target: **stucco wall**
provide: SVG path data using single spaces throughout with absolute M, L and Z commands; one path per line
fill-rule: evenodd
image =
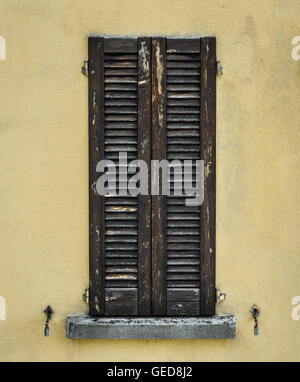
M 6 321 L 0 321 L 0 360 L 37 361 L 47 360 L 70 361 L 207 361 L 300 360 L 300 321 L 291 320 L 292 297 L 300 294 L 300 128 L 300 63 L 291 59 L 291 39 L 300 33 L 299 21 L 300 3 L 296 0 L 207 1 L 199 0 L 76 0 L 0 0 L 0 35 L 5 37 L 7 45 L 7 61 L 0 61 L 0 295 L 6 299 L 7 314 Z M 80 72 L 82 61 L 87 58 L 87 36 L 91 33 L 122 35 L 217 35 L 217 54 L 224 67 L 224 76 L 217 79 L 217 286 L 227 293 L 227 300 L 217 307 L 218 313 L 236 313 L 238 317 L 238 334 L 235 340 L 102 340 L 76 341 L 65 337 L 65 322 L 68 312 L 84 312 L 87 308 L 80 297 L 88 282 L 88 185 L 87 80 Z M 253 322 L 248 311 L 254 302 L 262 308 L 259 337 L 253 336 Z M 50 338 L 43 337 L 44 310 L 48 303 L 57 311 L 50 325 Z

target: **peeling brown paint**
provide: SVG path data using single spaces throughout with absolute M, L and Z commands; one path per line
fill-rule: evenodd
M 93 104 L 93 108 L 97 107 L 96 106 L 96 96 L 97 94 L 95 90 L 93 93 L 93 102 L 92 100 Z
M 145 73 L 149 72 L 150 68 L 149 67 L 149 52 L 145 41 L 142 41 L 140 46 L 139 53 L 139 54 L 141 61 L 140 60 L 141 64 L 142 68 L 141 68 Z

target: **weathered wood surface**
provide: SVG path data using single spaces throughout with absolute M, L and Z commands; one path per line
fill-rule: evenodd
M 151 55 L 152 49 L 150 37 L 138 38 L 138 153 L 139 159 L 144 160 L 150 170 L 151 166 L 151 128 L 152 124 L 151 105 Z M 151 238 L 151 174 L 149 171 L 148 176 L 148 195 L 139 195 L 138 200 L 138 246 L 139 250 L 138 259 L 138 311 L 139 315 L 151 315 L 151 281 L 152 253 L 151 249 L 152 245 Z
M 124 53 L 128 54 L 131 53 L 136 54 L 137 50 L 137 39 L 135 38 L 115 38 L 111 37 L 113 38 L 105 38 L 104 40 L 105 52 L 108 53 Z
M 199 302 L 199 288 L 168 288 L 167 298 L 169 303 L 170 302 L 186 301 L 190 302 L 194 301 Z
M 183 166 L 183 160 L 200 160 L 200 73 L 200 39 L 185 40 L 179 39 L 168 39 L 167 45 L 168 49 L 166 69 L 167 75 L 167 160 L 177 159 Z M 180 316 L 189 315 L 199 315 L 200 257 L 200 206 L 191 207 L 186 205 L 185 197 L 179 196 L 168 196 L 167 201 L 167 286 L 167 314 Z M 175 181 L 172 175 L 170 181 L 170 189 L 172 194 L 181 190 L 185 196 L 187 190 L 182 187 L 181 181 Z M 196 168 L 195 163 L 189 171 L 195 185 Z
M 192 316 L 199 315 L 199 301 L 187 302 L 188 301 L 179 302 L 175 301 L 177 302 L 168 302 L 167 305 L 167 315 L 170 316 Z
M 106 224 L 105 237 L 106 250 L 105 283 L 105 315 L 125 316 L 138 314 L 138 291 L 139 233 L 139 210 L 138 197 L 127 196 L 127 184 L 120 184 L 119 169 L 124 169 L 124 165 L 117 168 L 116 184 L 118 193 L 125 190 L 125 195 L 105 197 L 105 220 Z M 106 38 L 104 44 L 104 68 L 105 74 L 104 78 L 105 118 L 105 158 L 113 160 L 118 164 L 119 152 L 126 152 L 129 160 L 138 159 L 138 70 L 137 38 L 119 38 Z
M 131 302 L 123 302 L 125 301 L 119 302 L 114 301 L 112 302 L 106 302 L 105 305 L 105 315 L 108 316 L 137 316 L 138 314 L 138 310 L 137 301 Z
M 99 195 L 96 191 L 96 183 L 97 177 L 96 170 L 96 166 L 99 161 L 104 158 L 104 93 L 103 89 L 104 83 L 104 39 L 100 37 L 90 37 L 88 42 L 89 58 L 89 252 L 90 256 L 89 267 L 90 277 L 89 281 L 90 295 L 90 313 L 93 317 L 104 313 L 105 263 L 105 222 L 104 197 Z
M 201 157 L 204 161 L 204 201 L 201 208 L 201 273 L 200 296 L 200 315 L 215 315 L 215 303 L 216 299 L 215 290 L 215 246 L 216 202 L 216 39 L 212 37 L 201 38 L 201 107 L 200 111 L 201 121 Z
M 179 38 L 181 39 L 175 38 L 168 38 L 167 41 L 167 53 L 178 53 L 182 54 L 187 53 L 200 53 L 199 38 Z
M 166 159 L 166 38 L 153 38 L 152 41 L 152 160 L 158 160 Z M 166 255 L 165 214 L 165 196 L 159 195 L 153 195 L 152 198 L 152 315 L 162 315 L 166 314 Z M 154 179 L 152 179 L 152 185 L 155 189 Z
M 89 140 L 90 258 L 90 315 L 213 315 L 215 311 L 215 142 L 216 106 L 216 38 L 168 39 L 162 37 L 118 38 L 89 37 Z M 205 165 L 204 203 L 201 208 L 182 205 L 182 198 L 157 195 L 130 197 L 101 197 L 96 192 L 96 163 L 103 158 L 117 160 L 119 151 L 126 151 L 129 159 L 142 159 L 150 166 L 151 159 L 204 159 Z M 177 190 L 180 185 L 173 181 L 171 176 L 171 192 Z M 149 189 L 153 181 L 149 175 Z

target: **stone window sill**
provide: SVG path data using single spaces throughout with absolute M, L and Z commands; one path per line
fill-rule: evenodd
M 118 317 L 92 317 L 88 315 L 70 315 L 67 319 L 67 337 L 74 339 L 231 339 L 236 337 L 237 320 L 235 315 L 218 315 L 210 317 L 126 317 L 122 318 Z

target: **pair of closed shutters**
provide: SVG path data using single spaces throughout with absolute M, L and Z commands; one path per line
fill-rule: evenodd
M 94 316 L 120 316 L 213 315 L 215 311 L 215 122 L 216 100 L 216 39 L 212 37 L 192 38 L 139 37 L 135 38 L 107 38 L 94 36 L 89 38 L 89 170 L 90 224 L 90 314 Z M 99 176 L 96 172 L 96 164 L 103 159 L 118 161 L 119 152 L 126 152 L 128 160 L 143 159 L 151 169 L 150 160 L 204 160 L 204 203 L 200 206 L 186 206 L 184 197 L 156 195 L 120 196 L 102 196 L 97 193 L 95 185 Z M 176 187 L 176 183 L 171 183 L 171 191 Z

